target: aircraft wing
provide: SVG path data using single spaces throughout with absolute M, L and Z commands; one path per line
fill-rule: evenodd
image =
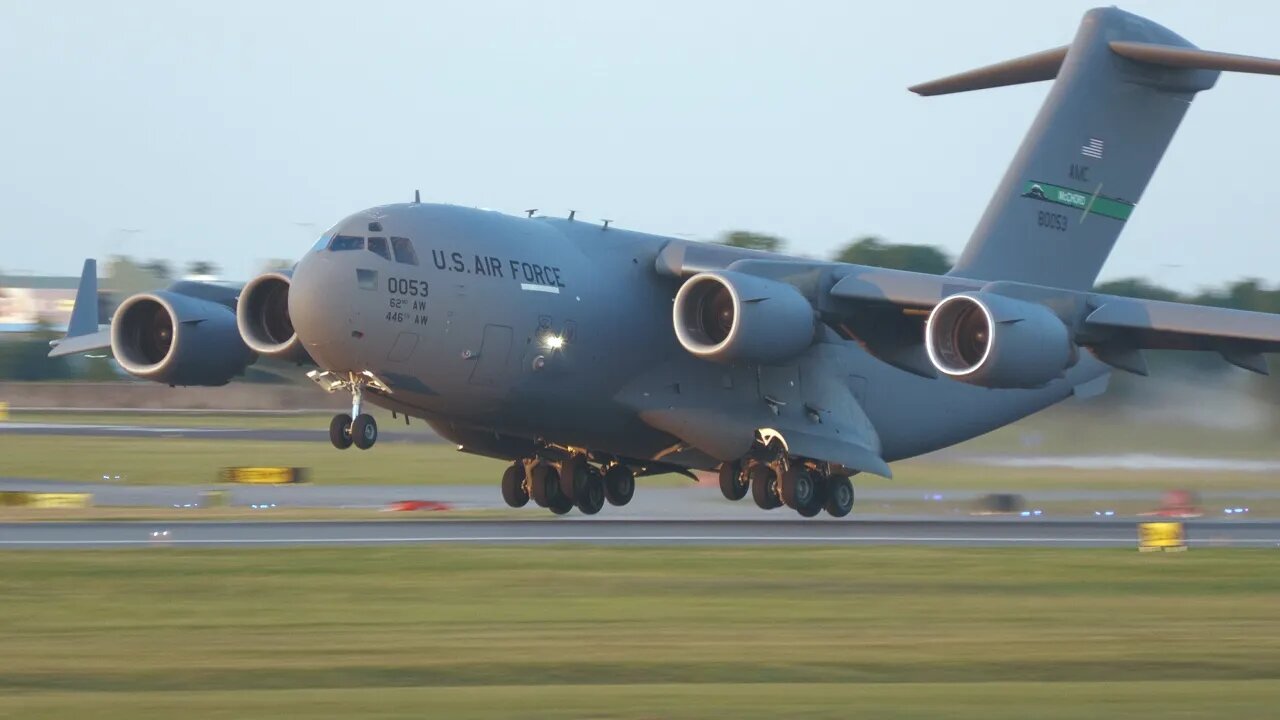
M 111 343 L 109 326 L 98 326 L 98 289 L 96 260 L 90 258 L 85 260 L 66 336 L 61 339 L 51 341 L 52 348 L 48 357 L 60 357 L 86 353 L 109 348 Z
M 1266 374 L 1265 353 L 1280 353 L 1280 315 L 1131 298 L 1002 281 L 994 282 L 779 256 L 716 245 L 680 241 L 665 248 L 655 264 L 661 274 L 685 277 L 700 272 L 729 269 L 794 284 L 808 297 L 823 320 L 844 337 L 861 342 L 868 351 L 894 366 L 930 378 L 937 374 L 923 351 L 923 327 L 931 309 L 945 298 L 958 293 L 982 291 L 1043 303 L 1054 308 L 1071 330 L 1075 341 L 1117 368 L 1145 375 L 1146 368 L 1138 352 L 1145 349 L 1201 350 L 1218 352 L 1229 362 L 1250 371 Z

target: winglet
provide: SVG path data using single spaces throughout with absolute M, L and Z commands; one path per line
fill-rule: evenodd
M 66 335 L 50 342 L 52 348 L 48 357 L 59 357 L 89 352 L 110 347 L 110 329 L 99 329 L 98 318 L 98 288 L 96 259 L 89 258 L 85 260 L 77 292 Z
M 96 260 L 92 258 L 87 258 L 84 263 L 80 280 L 66 335 L 69 338 L 98 332 L 98 289 Z

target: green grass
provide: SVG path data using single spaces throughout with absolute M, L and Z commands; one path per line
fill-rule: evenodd
M 122 484 L 206 484 L 216 482 L 220 468 L 231 465 L 308 467 L 310 482 L 325 484 L 497 484 L 506 463 L 463 453 L 444 443 L 404 443 L 382 442 L 369 451 L 335 449 L 326 442 L 296 441 L 276 442 L 215 439 L 24 436 L 0 434 L 0 476 L 99 482 L 103 475 L 120 476 Z M 1280 483 L 1272 473 L 995 468 L 924 460 L 894 463 L 895 478 L 890 480 L 862 474 L 857 481 L 860 488 L 908 488 L 939 492 L 970 490 L 1026 492 L 1038 489 L 1162 490 L 1172 488 L 1192 489 L 1208 495 L 1217 491 L 1278 489 Z M 684 486 L 691 481 L 676 475 L 641 479 L 642 486 Z
M 378 549 L 53 551 L 0 553 L 6 584 L 0 599 L 0 716 L 25 717 L 577 717 L 882 717 L 1269 717 L 1280 686 L 1280 555 L 1270 551 L 1196 549 L 1181 555 L 1141 555 L 1135 551 L 911 548 L 538 548 L 423 547 Z
M 327 442 L 293 441 L 280 442 L 173 438 L 64 437 L 0 435 L 0 473 L 6 476 L 87 481 L 100 481 L 103 475 L 121 476 L 121 482 L 140 484 L 205 484 L 217 481 L 220 468 L 228 466 L 292 466 L 310 468 L 310 482 L 336 484 L 440 484 L 497 483 L 506 463 L 459 452 L 454 446 L 442 443 L 381 443 L 369 451 L 335 449 Z

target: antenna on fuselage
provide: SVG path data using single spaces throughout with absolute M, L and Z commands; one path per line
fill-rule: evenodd
M 537 210 L 537 208 L 531 208 L 533 209 L 528 209 L 525 211 L 527 215 L 527 217 L 532 218 L 534 214 Z
M 414 204 L 421 204 L 420 194 L 420 190 L 415 189 L 414 194 Z
M 576 213 L 576 210 L 571 210 L 569 211 L 568 220 L 570 221 L 574 221 Z
M 602 221 L 603 225 L 602 230 L 606 230 L 610 227 L 609 226 L 612 221 L 611 219 L 603 219 Z

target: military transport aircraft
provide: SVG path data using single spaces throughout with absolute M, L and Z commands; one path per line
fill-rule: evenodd
M 316 366 L 309 374 L 324 390 L 351 394 L 351 413 L 334 416 L 329 432 L 335 447 L 370 449 L 379 434 L 366 402 L 424 421 L 464 451 L 513 461 L 501 479 L 502 495 L 514 507 L 532 500 L 560 515 L 575 506 L 588 515 L 631 500 L 638 475 L 718 469 L 723 495 L 735 501 L 750 493 L 760 509 L 789 506 L 804 516 L 849 514 L 855 498 L 850 476 L 863 471 L 890 477 L 889 463 L 973 438 L 1068 398 L 1102 393 L 1113 368 L 1146 375 L 1143 349 L 1208 350 L 1249 371 L 1267 372 L 1264 354 L 1280 350 L 1280 316 L 1116 297 L 1090 290 L 1195 94 L 1213 87 L 1221 71 L 1280 74 L 1280 61 L 1203 51 L 1159 25 L 1114 8 L 1090 10 L 1071 44 L 912 87 L 921 96 L 1054 80 L 1042 108 L 955 267 L 945 277 L 813 260 L 638 233 L 604 224 L 414 202 L 356 212 L 326 232 L 290 272 L 264 273 L 239 289 L 189 282 L 126 298 L 104 330 L 96 324 L 96 265 L 87 261 L 70 328 L 51 356 L 110 347 L 121 368 L 138 377 L 174 385 L 224 385 L 262 355 Z

